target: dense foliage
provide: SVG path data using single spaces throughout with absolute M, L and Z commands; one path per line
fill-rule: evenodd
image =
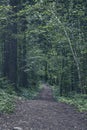
M 12 0 L 1 0 L 0 3 L 0 74 L 1 78 L 5 78 L 12 84 L 15 91 L 19 92 L 24 88 L 37 89 L 39 82 L 42 81 L 49 82 L 50 85 L 56 86 L 57 94 L 63 96 L 69 96 L 71 92 L 74 94 L 76 93 L 87 94 L 87 36 L 86 38 L 87 32 L 87 15 L 86 0 L 81 0 L 77 1 L 73 0 L 59 0 L 55 1 L 51 0 Z M 0 85 L 0 88 L 4 89 L 3 88 L 4 85 Z M 2 83 L 0 79 L 0 84 Z

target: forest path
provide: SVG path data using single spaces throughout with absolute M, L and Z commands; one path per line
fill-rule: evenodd
M 41 85 L 43 86 L 42 89 L 36 98 L 36 99 L 41 100 L 54 101 L 55 100 L 53 96 L 52 89 L 48 86 L 50 85 L 44 84 Z
M 38 96 L 37 100 L 21 100 L 21 99 L 16 101 L 16 108 L 14 112 L 15 113 L 9 114 L 1 114 L 0 117 L 0 130 L 13 130 L 14 127 L 18 127 L 23 128 L 20 130 L 87 130 L 87 123 L 85 119 L 83 114 L 80 113 L 73 107 L 64 103 L 56 102 L 55 102 L 53 98 L 51 89 L 46 85 L 44 87 Z

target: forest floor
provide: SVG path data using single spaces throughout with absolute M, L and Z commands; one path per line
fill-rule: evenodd
M 52 91 L 51 88 L 48 87 L 50 86 L 44 85 L 44 87 L 39 94 L 35 100 L 30 100 L 18 99 L 16 102 L 16 107 L 14 112 L 10 114 L 0 114 L 0 130 L 15 130 L 12 128 L 17 127 L 22 128 L 19 130 L 87 130 L 87 119 L 85 118 L 86 114 L 78 112 L 73 106 L 69 105 L 64 103 L 58 102 L 55 101 L 52 95 Z

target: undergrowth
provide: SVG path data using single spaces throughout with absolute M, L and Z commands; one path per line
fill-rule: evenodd
M 58 101 L 64 102 L 70 104 L 71 104 L 77 107 L 80 112 L 87 111 L 87 95 L 83 95 L 77 94 L 72 97 L 58 97 Z M 86 97 L 86 98 L 85 99 L 85 97 Z
M 34 89 L 28 88 L 20 88 L 20 90 L 18 94 L 18 96 L 19 96 L 23 98 L 30 99 L 32 99 L 37 95 L 38 91 Z
M 53 86 L 53 88 L 52 86 L 54 98 L 58 101 L 67 103 L 73 105 L 77 108 L 78 108 L 78 109 L 80 112 L 87 111 L 87 94 L 79 94 L 71 92 L 68 96 L 59 96 L 60 94 L 59 93 L 59 89 L 58 88 Z
M 15 95 L 16 97 L 16 94 L 14 90 L 13 84 L 9 83 L 11 82 L 9 81 L 5 78 L 4 77 L 0 77 L 0 112 L 3 112 L 8 113 L 13 112 L 14 108 L 14 100 L 13 102 Z
M 35 98 L 35 96 L 36 98 L 39 92 L 42 88 L 43 87 L 40 82 L 36 85 L 38 86 L 27 87 L 23 88 L 25 87 L 19 87 L 17 92 L 14 91 L 14 87 L 8 80 L 4 78 L 0 78 L 0 112 L 3 112 L 8 113 L 13 112 L 15 107 L 14 103 L 14 99 L 19 99 L 17 98 L 25 99 L 29 99 L 30 100 Z
M 9 94 L 4 91 L 5 90 L 0 89 L 0 110 L 1 112 L 5 112 L 8 113 L 13 112 L 14 108 L 14 106 L 13 99 L 14 101 L 14 96 Z
M 33 86 L 28 88 L 26 87 L 27 88 L 21 87 L 19 89 L 18 97 L 19 96 L 23 98 L 29 99 L 29 100 L 33 99 L 37 96 L 39 92 L 42 88 L 41 83 L 38 83 L 37 86 Z

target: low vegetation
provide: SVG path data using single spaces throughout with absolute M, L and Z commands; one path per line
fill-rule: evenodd
M 13 104 L 14 96 L 5 92 L 4 90 L 0 89 L 0 110 L 1 112 L 5 112 L 8 113 L 13 112 L 14 108 L 14 102 Z
M 58 101 L 59 99 L 59 101 L 71 104 L 77 107 L 80 112 L 87 111 L 87 95 L 81 95 L 77 94 L 72 97 L 59 97 Z M 86 97 L 86 98 L 85 99 L 85 97 Z
M 17 97 L 18 99 L 20 95 L 21 99 L 23 98 L 28 99 L 33 99 L 38 93 L 39 89 L 37 90 L 31 90 L 33 89 L 29 90 L 31 89 L 25 89 L 27 88 L 23 89 L 25 88 L 22 89 L 21 87 L 20 94 L 18 93 L 13 92 L 16 94 L 12 94 L 12 95 L 8 93 L 1 89 L 0 90 L 0 111 L 3 112 L 8 113 L 13 112 L 15 107 L 15 103 L 14 102 Z
M 20 97 L 25 98 L 31 100 L 29 99 L 34 99 L 38 94 L 42 87 L 39 83 L 38 86 L 34 87 L 33 87 L 28 88 L 20 87 L 18 94 L 18 96 L 22 96 Z
M 36 96 L 37 96 L 38 93 L 42 87 L 41 84 L 37 84 L 39 85 L 36 87 L 25 88 L 21 87 L 19 88 L 18 92 L 15 92 L 12 85 L 9 83 L 8 82 L 6 79 L 2 79 L 0 83 L 2 87 L 0 90 L 0 112 L 10 113 L 14 111 L 15 105 L 14 100 L 15 102 L 15 99 L 19 98 L 20 96 L 22 100 L 22 98 L 28 99 L 32 99 Z
M 78 108 L 78 109 L 80 112 L 87 111 L 87 94 L 79 94 L 72 92 L 67 96 L 59 96 L 59 91 L 56 87 L 52 87 L 53 89 L 53 93 L 56 100 L 61 102 L 65 102 L 65 103 L 73 105 L 77 108 Z

